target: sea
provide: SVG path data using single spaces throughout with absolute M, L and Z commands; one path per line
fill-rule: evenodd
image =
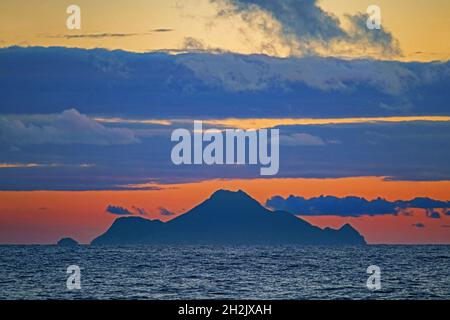
M 166 245 L 130 246 L 88 246 L 67 247 L 38 245 L 1 245 L 0 250 L 0 299 L 211 299 L 285 299 L 289 300 L 326 299 L 450 299 L 450 246 L 429 245 L 411 246 L 383 245 L 322 247 L 318 246 L 172 246 Z M 379 286 L 374 287 L 374 274 L 378 279 Z

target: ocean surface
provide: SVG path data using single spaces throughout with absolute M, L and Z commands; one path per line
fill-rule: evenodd
M 372 246 L 350 247 L 279 246 L 151 246 L 107 247 L 81 246 L 72 248 L 53 246 L 0 246 L 0 299 L 450 299 L 450 246 Z M 81 290 L 67 290 L 66 283 L 68 277 L 67 270 L 68 265 L 78 265 L 81 270 Z M 365 284 L 369 276 L 366 271 L 371 264 L 381 268 L 381 289 L 374 291 L 368 289 Z

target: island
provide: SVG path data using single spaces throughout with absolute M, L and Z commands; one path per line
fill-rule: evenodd
M 68 238 L 63 238 L 58 241 L 57 244 L 59 246 L 67 247 L 71 247 L 79 245 L 77 241 L 71 238 L 67 237 Z
M 241 245 L 273 245 L 284 244 L 321 245 L 365 245 L 366 241 L 362 235 L 348 223 L 339 229 L 326 228 L 322 229 L 313 225 L 289 212 L 283 211 L 272 211 L 266 208 L 243 191 L 218 190 L 209 198 L 189 211 L 167 222 L 147 219 L 140 217 L 123 217 L 117 218 L 106 232 L 93 240 L 91 244 L 98 245 L 168 244 L 211 245 L 221 244 Z

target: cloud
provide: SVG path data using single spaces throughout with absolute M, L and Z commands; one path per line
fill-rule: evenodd
M 433 210 L 433 208 L 428 208 L 430 209 L 426 209 L 426 216 L 429 218 L 436 219 L 440 219 L 441 217 L 440 213 L 436 211 Z
M 399 95 L 403 93 L 411 86 L 416 85 L 421 81 L 416 73 L 400 63 L 394 63 L 364 60 L 348 61 L 314 57 L 279 59 L 262 56 L 253 56 L 249 57 L 240 55 L 228 54 L 217 55 L 217 54 L 196 54 L 178 56 L 177 61 L 194 72 L 197 77 L 206 83 L 214 85 L 220 85 L 229 91 L 260 91 L 277 88 L 283 88 L 289 91 L 289 86 L 295 83 L 301 83 L 309 87 L 325 91 L 338 91 L 349 92 L 361 85 L 377 89 L 384 93 L 391 95 Z
M 46 167 L 50 166 L 54 167 L 58 165 L 56 164 L 47 164 L 29 163 L 0 163 L 0 169 L 22 168 L 31 168 Z
M 120 206 L 108 205 L 106 209 L 106 212 L 113 214 L 120 215 L 136 215 L 134 214 L 141 215 L 147 215 L 147 213 L 145 209 L 134 206 L 133 205 L 131 210 L 125 207 Z
M 171 164 L 170 155 L 173 144 L 170 140 L 170 133 L 173 128 L 192 128 L 192 122 L 172 122 L 168 125 L 145 124 L 147 118 L 141 118 L 144 123 L 104 123 L 110 127 L 127 127 L 141 139 L 141 143 L 137 144 L 101 146 L 93 145 L 32 145 L 20 146 L 21 151 L 12 152 L 5 146 L 6 152 L 0 152 L 0 162 L 11 168 L 0 169 L 0 189 L 41 189 L 106 190 L 144 188 L 160 186 L 165 183 L 185 183 L 208 179 L 259 178 L 259 171 L 253 166 L 218 166 L 210 169 L 206 166 L 178 167 Z M 319 137 L 326 142 L 326 146 L 308 147 L 280 147 L 280 170 L 278 178 L 326 178 L 376 176 L 386 180 L 429 180 L 433 181 L 450 179 L 450 122 L 417 121 L 413 122 L 386 123 L 370 122 L 358 123 L 305 125 L 288 125 L 275 121 L 282 135 L 290 136 L 300 132 Z M 154 129 L 164 127 L 167 133 L 145 137 L 135 132 L 144 128 Z M 62 164 L 57 167 L 42 166 L 30 168 L 13 168 L 10 164 L 39 164 Z M 386 135 L 389 139 L 378 138 L 376 146 L 371 143 L 377 135 Z M 96 164 L 87 168 L 75 167 L 79 163 Z M 223 128 L 215 124 L 204 124 L 205 128 Z M 234 122 L 240 124 L 251 127 L 251 122 Z M 329 140 L 340 140 L 342 144 L 331 144 Z M 232 128 L 234 123 L 225 122 Z M 376 134 L 366 135 L 369 131 Z
M 184 50 L 192 52 L 204 51 L 209 50 L 206 46 L 203 41 L 192 37 L 186 37 L 185 39 L 184 37 L 183 43 L 180 49 L 180 50 Z
M 155 32 L 160 33 L 170 32 L 174 31 L 174 29 L 166 28 L 157 28 L 159 29 L 155 29 L 151 30 L 151 32 Z
M 106 209 L 106 212 L 117 215 L 132 215 L 133 213 L 131 212 L 126 208 L 119 206 L 108 205 Z
M 318 0 L 281 0 L 277 1 L 267 0 L 213 0 L 219 7 L 218 18 L 228 18 L 234 16 L 238 16 L 249 26 L 263 32 L 267 38 L 266 43 L 275 43 L 279 42 L 290 49 L 290 55 L 309 55 L 313 54 L 332 55 L 345 55 L 376 56 L 381 55 L 386 57 L 397 56 L 401 54 L 398 41 L 387 31 L 382 28 L 378 30 L 370 30 L 366 27 L 367 15 L 362 13 L 358 13 L 354 15 L 345 15 L 344 21 L 340 21 L 336 16 L 323 10 L 318 4 Z
M 326 12 L 319 7 L 315 0 L 299 0 L 295 1 L 287 0 L 274 1 L 268 0 L 230 0 L 226 1 L 233 7 L 226 7 L 218 14 L 222 15 L 229 14 L 233 11 L 245 14 L 249 12 L 261 9 L 269 13 L 282 24 L 284 33 L 295 35 L 302 39 L 318 39 L 326 41 L 337 37 L 341 37 L 346 34 L 339 26 L 339 20 L 334 16 Z M 248 14 L 244 18 L 248 19 Z
M 411 225 L 414 227 L 419 228 L 425 228 L 425 225 L 422 223 L 416 223 Z
M 112 145 L 131 144 L 138 143 L 139 139 L 134 134 L 131 130 L 124 128 L 109 128 L 95 121 L 73 109 L 69 109 L 64 111 L 60 114 L 53 115 L 43 120 L 38 118 L 29 121 L 9 119 L 5 117 L 0 117 L 0 143 L 5 144 L 21 145 L 38 144 L 55 144 L 60 145 L 73 144 Z
M 400 215 L 408 217 L 410 217 L 414 216 L 414 212 L 408 208 L 397 208 L 397 214 Z
M 140 215 L 147 215 L 147 213 L 145 209 L 134 206 L 132 207 L 135 212 Z
M 412 63 L 389 61 L 351 60 L 317 57 L 294 57 L 283 59 L 259 55 L 243 55 L 227 53 L 209 53 L 201 52 L 172 55 L 159 52 L 139 54 L 121 51 L 93 50 L 61 48 L 14 48 L 0 49 L 0 81 L 2 85 L 2 113 L 56 113 L 70 101 L 80 113 L 100 115 L 110 114 L 137 117 L 150 114 L 156 118 L 200 116 L 206 118 L 245 117 L 299 117 L 306 118 L 417 115 L 447 115 L 450 91 L 446 89 L 450 84 L 450 63 Z M 16 75 L 16 65 L 28 65 L 34 72 Z M 194 47 L 201 48 L 198 44 L 190 44 Z M 23 94 L 23 88 L 27 89 L 27 94 Z
M 300 215 L 309 215 L 313 216 L 322 215 L 355 216 L 370 215 L 399 214 L 404 214 L 404 208 L 419 208 L 427 210 L 427 216 L 437 218 L 436 213 L 431 209 L 438 208 L 449 208 L 450 202 L 440 201 L 428 198 L 416 198 L 408 201 L 398 200 L 393 202 L 380 198 L 375 199 L 370 201 L 360 197 L 351 196 L 342 198 L 338 198 L 333 196 L 323 196 L 307 199 L 297 196 L 290 195 L 287 199 L 280 196 L 274 196 L 266 201 L 266 206 L 276 210 L 281 210 Z M 428 214 L 429 211 L 435 214 Z
M 325 145 L 325 141 L 321 138 L 320 137 L 305 133 L 293 133 L 295 134 L 287 135 L 282 135 L 280 138 L 280 143 L 281 145 L 292 146 L 323 146 Z
M 280 147 L 280 170 L 278 178 L 328 178 L 376 176 L 386 180 L 429 181 L 446 181 L 450 179 L 450 122 L 419 122 L 342 124 L 320 125 L 280 125 L 281 134 L 291 136 L 296 133 L 305 133 L 319 137 L 328 144 L 324 146 L 310 147 Z M 242 179 L 259 178 L 259 170 L 253 166 L 219 166 L 212 168 L 205 166 L 176 167 L 171 163 L 170 154 L 173 144 L 170 140 L 170 133 L 173 128 L 192 128 L 192 122 L 174 123 L 165 127 L 169 133 L 140 138 L 142 143 L 136 144 L 103 146 L 91 145 L 33 145 L 21 146 L 21 151 L 13 152 L 0 152 L 0 162 L 9 167 L 13 164 L 62 164 L 56 167 L 10 168 L 0 169 L 0 190 L 14 189 L 73 190 L 107 190 L 164 187 L 160 184 L 192 182 L 209 179 Z M 153 128 L 155 124 L 138 123 L 134 124 L 112 123 L 106 125 L 117 127 L 127 126 L 134 132 L 146 127 Z M 374 135 L 366 136 L 368 131 L 389 136 L 391 139 L 380 139 L 375 146 L 369 142 L 374 141 Z M 75 167 L 81 163 L 91 163 L 96 165 L 86 168 Z M 206 128 L 222 128 L 216 123 L 209 125 L 204 124 Z M 331 144 L 330 140 L 340 140 L 342 144 Z M 416 203 L 418 207 L 427 205 Z M 75 164 L 70 166 L 64 164 Z
M 398 40 L 394 38 L 392 34 L 384 29 L 383 28 L 371 30 L 366 27 L 367 15 L 365 14 L 359 13 L 355 15 L 348 15 L 344 16 L 349 20 L 350 26 L 344 39 L 344 42 L 347 41 L 364 49 L 360 52 L 370 55 L 371 50 L 378 50 L 384 56 L 390 57 L 393 56 L 400 56 L 402 53 Z
M 168 209 L 161 207 L 160 206 L 159 211 L 160 215 L 167 216 L 171 216 L 175 214 L 174 212 L 168 210 Z
M 0 163 L 0 169 L 5 169 L 26 168 L 55 168 L 62 167 L 71 168 L 69 167 L 76 168 L 90 168 L 96 166 L 93 164 L 67 164 L 51 163 L 47 164 L 39 163 Z
M 100 38 L 119 38 L 137 36 L 142 35 L 144 34 L 138 33 L 94 33 L 90 34 L 72 34 L 54 35 L 50 35 L 46 37 L 53 38 L 63 38 L 68 39 L 87 38 L 95 39 Z
M 175 127 L 191 128 L 191 124 L 174 122 L 170 119 L 217 119 L 211 126 L 226 124 L 252 127 L 253 118 L 292 118 L 279 121 L 259 121 L 258 126 L 279 126 L 282 135 L 308 134 L 322 139 L 327 146 L 302 148 L 281 148 L 279 178 L 323 178 L 377 176 L 392 180 L 450 180 L 450 121 L 440 119 L 424 121 L 433 115 L 447 115 L 450 96 L 450 63 L 405 63 L 392 61 L 348 60 L 325 58 L 289 58 L 283 59 L 254 55 L 192 53 L 172 56 L 164 53 L 133 53 L 117 51 L 58 48 L 14 48 L 0 49 L 0 82 L 2 86 L 0 145 L 5 152 L 0 152 L 0 164 L 67 164 L 92 163 L 96 165 L 88 170 L 74 167 L 36 167 L 32 169 L 12 168 L 0 170 L 0 190 L 104 190 L 127 189 L 153 181 L 157 183 L 194 181 L 219 178 L 254 178 L 259 176 L 252 166 L 229 167 L 219 166 L 213 170 L 202 167 L 175 168 L 170 161 L 170 132 Z M 395 112 L 379 107 L 380 102 L 392 102 L 407 96 L 413 108 Z M 63 115 L 60 110 L 68 101 L 78 109 Z M 125 123 L 96 120 L 117 117 L 134 120 Z M 154 135 L 146 129 L 165 129 L 169 134 Z M 393 123 L 382 122 L 388 117 L 406 116 Z M 17 73 L 17 66 L 26 66 L 30 72 Z M 65 123 L 87 123 L 86 127 L 74 127 Z M 328 120 L 346 117 L 344 124 Z M 328 143 L 333 139 L 343 142 L 339 144 Z M 103 64 L 100 68 L 98 61 L 113 61 Z M 229 117 L 241 120 L 228 122 Z M 309 118 L 319 120 L 308 124 Z M 154 119 L 147 124 L 146 117 Z

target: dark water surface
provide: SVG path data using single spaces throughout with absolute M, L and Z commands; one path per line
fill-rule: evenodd
M 0 246 L 0 299 L 450 299 L 450 246 L 373 246 L 351 247 L 274 246 L 148 246 L 110 247 L 81 246 L 72 248 L 52 246 Z M 78 265 L 81 269 L 81 290 L 70 291 L 66 287 L 68 265 Z M 374 264 L 381 268 L 381 290 L 371 291 L 366 286 L 367 277 L 366 268 Z

